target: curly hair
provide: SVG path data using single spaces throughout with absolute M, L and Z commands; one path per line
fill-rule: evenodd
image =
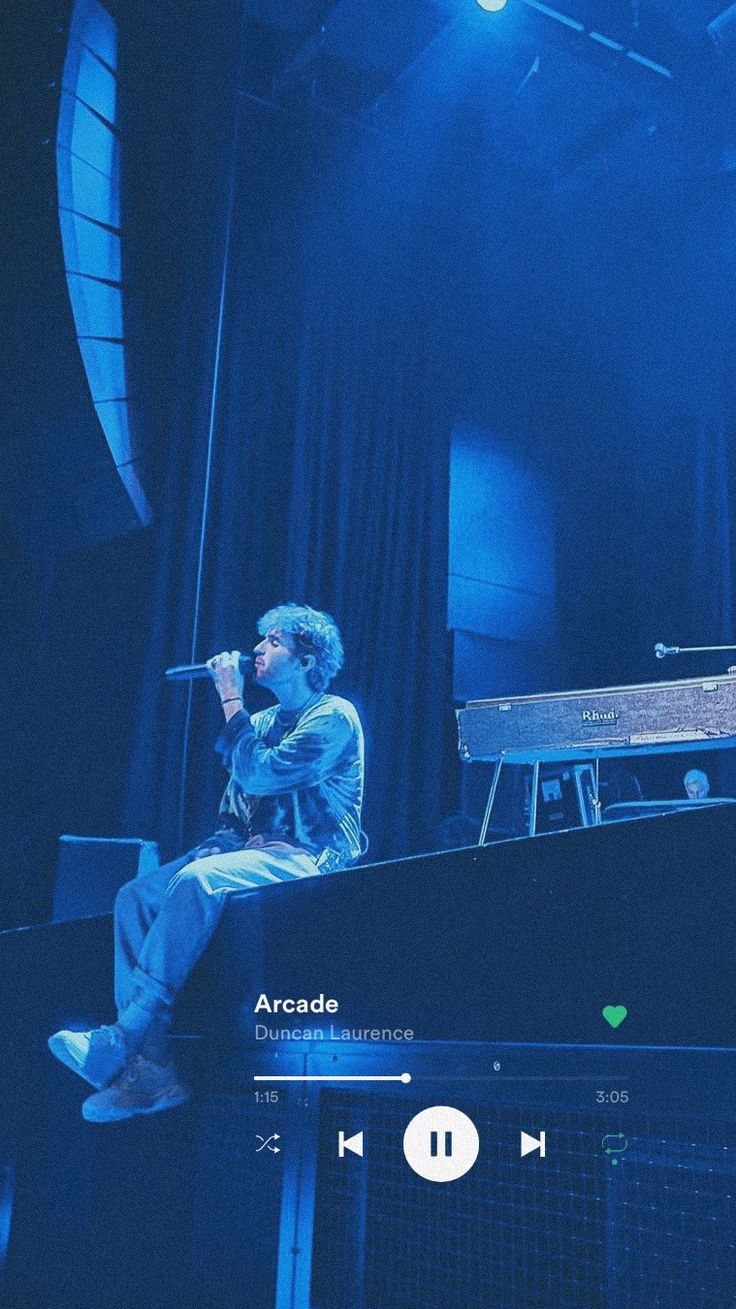
M 278 631 L 291 637 L 298 652 L 314 655 L 315 665 L 307 671 L 307 683 L 313 691 L 324 691 L 344 663 L 344 651 L 339 631 L 331 615 L 308 606 L 290 602 L 270 609 L 258 620 L 257 629 L 260 635 L 266 635 L 270 631 Z

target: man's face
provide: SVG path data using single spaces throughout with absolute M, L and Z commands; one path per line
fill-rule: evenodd
M 285 683 L 291 683 L 296 677 L 304 676 L 304 669 L 290 636 L 277 630 L 270 630 L 254 648 L 254 680 L 259 684 L 274 688 Z
M 704 798 L 708 795 L 709 787 L 707 780 L 702 773 L 687 778 L 685 785 L 686 792 L 689 798 L 694 799 Z

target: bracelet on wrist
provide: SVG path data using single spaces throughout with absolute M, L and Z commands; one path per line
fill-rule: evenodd
M 234 702 L 242 702 L 242 697 L 238 696 L 239 697 L 232 697 L 222 700 L 221 699 L 221 703 L 224 707 L 224 705 Z

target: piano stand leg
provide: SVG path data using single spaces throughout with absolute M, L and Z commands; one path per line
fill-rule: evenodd
M 496 794 L 503 760 L 500 756 L 495 764 L 490 788 L 478 842 L 479 846 L 485 845 L 486 838 Z
M 532 766 L 531 789 L 529 815 L 529 836 L 533 836 L 536 834 L 537 812 L 539 781 L 539 762 L 537 759 Z
M 594 825 L 602 825 L 602 806 L 600 798 L 600 761 L 599 756 L 595 756 L 595 762 L 594 778 L 594 793 L 592 801 L 594 820 Z

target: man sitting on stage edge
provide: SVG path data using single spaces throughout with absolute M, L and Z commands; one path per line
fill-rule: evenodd
M 243 706 L 243 682 L 238 651 L 221 653 L 207 662 L 227 721 L 216 746 L 230 775 L 219 811 L 220 826 L 213 836 L 185 855 L 124 885 L 118 894 L 114 909 L 116 1023 L 86 1032 L 59 1031 L 48 1042 L 53 1055 L 99 1090 L 85 1100 L 81 1111 L 88 1122 L 111 1122 L 173 1107 L 190 1099 L 190 1091 L 177 1078 L 168 1043 L 172 1006 L 181 987 L 212 936 L 230 894 L 331 871 L 353 862 L 362 853 L 360 817 L 363 786 L 363 732 L 354 705 L 325 691 L 344 661 L 340 633 L 329 614 L 291 603 L 269 611 L 257 624 L 262 640 L 255 648 L 254 681 L 270 689 L 278 703 L 250 718 Z

